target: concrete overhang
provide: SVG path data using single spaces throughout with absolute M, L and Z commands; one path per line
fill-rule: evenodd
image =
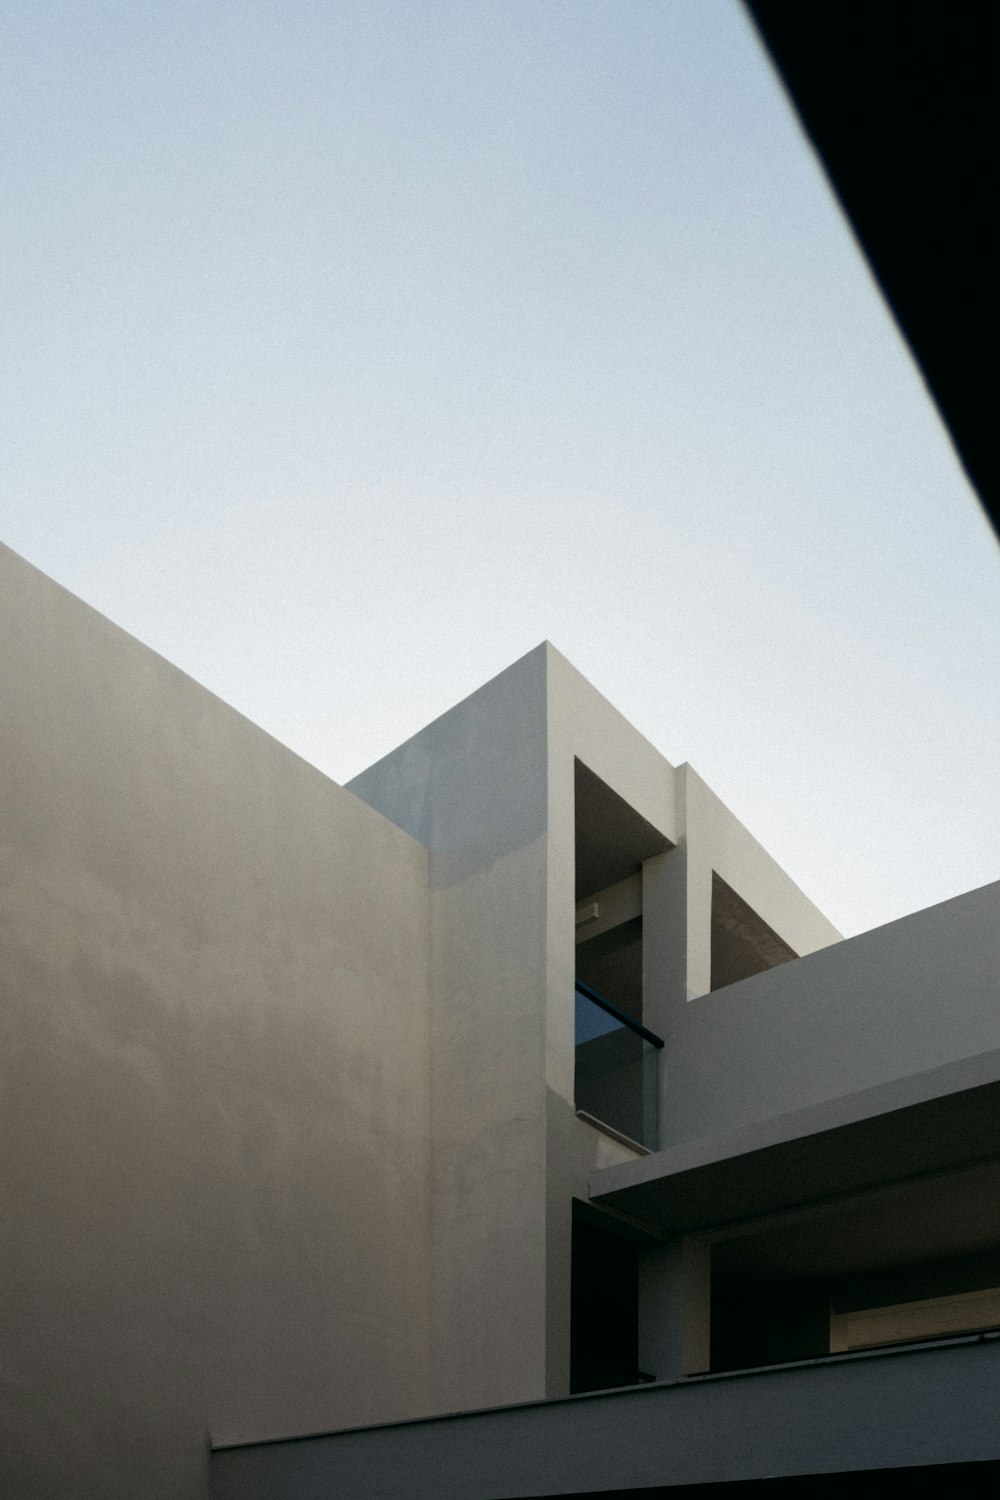
M 661 1236 L 698 1231 L 781 1211 L 1000 1158 L 1000 1048 L 702 1140 L 691 1141 L 636 1160 L 599 1170 L 590 1181 L 592 1201 L 613 1209 Z

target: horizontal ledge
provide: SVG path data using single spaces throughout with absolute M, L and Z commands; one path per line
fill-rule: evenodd
M 576 1108 L 574 1114 L 580 1119 L 611 1138 L 635 1151 L 644 1157 L 652 1154 L 651 1149 L 636 1141 L 632 1138 L 582 1109 Z
M 807 1375 L 839 1366 L 918 1357 L 946 1350 L 1000 1344 L 1000 1332 L 988 1331 L 822 1355 L 778 1364 L 749 1367 L 731 1371 L 707 1372 L 692 1376 L 520 1402 L 491 1407 L 470 1408 L 345 1428 L 324 1429 L 262 1438 L 224 1439 L 207 1434 L 209 1453 L 217 1454 L 347 1438 L 361 1435 L 396 1432 L 487 1418 L 498 1418 L 523 1412 L 543 1414 L 583 1403 L 620 1401 L 710 1386 L 723 1386 L 797 1374 Z

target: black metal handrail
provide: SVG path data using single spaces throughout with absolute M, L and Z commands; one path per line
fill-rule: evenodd
M 595 1004 L 654 1046 L 662 1049 L 665 1044 L 662 1038 L 653 1033 L 580 980 L 575 980 L 576 991 Z

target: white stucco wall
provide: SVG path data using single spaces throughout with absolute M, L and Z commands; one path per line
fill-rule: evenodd
M 533 651 L 350 783 L 352 790 L 425 844 L 429 851 L 431 930 L 431 1163 L 433 1400 L 441 1411 L 545 1396 L 545 1211 L 544 1006 L 546 879 L 546 651 L 545 647 Z
M 12 1491 L 27 1500 L 78 1495 L 81 1474 L 102 1497 L 202 1497 L 207 1455 L 198 1435 L 252 1439 L 565 1394 L 569 1381 L 570 1213 L 597 1170 L 637 1155 L 574 1114 L 574 761 L 579 759 L 675 847 L 646 860 L 641 874 L 645 1022 L 666 1039 L 661 1076 L 661 1143 L 672 1143 L 864 1085 L 868 1074 L 941 1062 L 941 950 L 984 916 L 975 901 L 909 949 L 890 933 L 819 953 L 840 936 L 689 767 L 673 768 L 551 645 L 538 648 L 341 789 L 11 553 L 1 552 L 0 911 L 4 986 L 0 1105 L 5 1203 L 4 1408 Z M 713 869 L 806 959 L 709 995 Z M 991 1027 L 982 975 L 959 998 L 961 1047 Z
M 427 855 L 419 844 L 12 554 L 0 550 L 0 1139 L 2 1350 L 0 1490 L 21 1500 L 185 1500 L 206 1494 L 205 1435 L 260 1437 L 417 1414 L 429 1406 L 429 1220 L 428 1216 Z

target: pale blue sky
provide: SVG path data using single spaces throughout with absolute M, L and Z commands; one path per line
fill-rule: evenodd
M 728 0 L 349 0 L 7 1 L 0 25 L 3 456 L 0 537 L 333 776 L 343 781 L 547 636 L 675 762 L 688 759 L 838 924 L 856 932 L 1000 875 L 1000 571 L 997 552 L 927 397 L 740 7 Z

